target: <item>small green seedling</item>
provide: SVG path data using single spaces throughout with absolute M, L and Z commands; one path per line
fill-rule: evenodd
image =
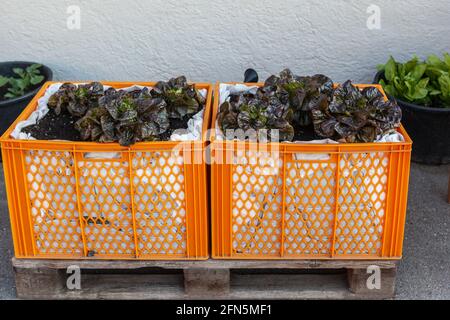
M 23 96 L 29 88 L 42 82 L 45 77 L 41 74 L 39 68 L 43 65 L 37 64 L 33 64 L 24 69 L 20 68 L 13 68 L 13 72 L 18 76 L 16 77 L 10 77 L 0 76 L 0 87 L 8 85 L 7 93 L 5 93 L 3 97 L 6 99 L 10 99 L 18 97 Z

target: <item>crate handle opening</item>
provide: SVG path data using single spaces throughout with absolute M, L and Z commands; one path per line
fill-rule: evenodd
M 324 162 L 328 162 L 334 160 L 334 155 L 329 153 L 323 152 L 325 153 L 307 153 L 297 152 L 291 154 L 291 161 L 296 162 L 311 161 Z
M 83 159 L 96 160 L 109 160 L 122 159 L 123 157 L 123 153 L 121 152 L 83 152 Z

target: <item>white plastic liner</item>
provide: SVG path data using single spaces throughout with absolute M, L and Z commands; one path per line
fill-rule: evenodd
M 136 234 L 140 234 L 139 251 L 144 254 L 184 254 L 186 246 L 186 221 L 183 158 L 182 153 L 174 154 L 169 151 L 136 152 L 131 161 L 119 159 L 101 162 L 89 160 L 96 157 L 87 157 L 77 162 L 78 172 L 78 187 L 81 193 L 77 194 L 77 181 L 75 177 L 74 159 L 70 151 L 57 151 L 31 150 L 24 153 L 28 171 L 26 178 L 29 184 L 28 193 L 30 201 L 30 213 L 32 217 L 32 227 L 36 237 L 36 246 L 41 254 L 82 254 L 83 248 L 79 217 L 95 219 L 101 218 L 112 223 L 90 224 L 84 221 L 84 228 L 92 248 L 99 254 L 135 254 L 131 248 L 116 248 L 111 244 L 127 238 L 134 234 L 132 227 L 132 213 L 129 186 L 134 185 L 134 203 L 136 207 Z M 151 234 L 149 221 L 154 221 L 157 227 L 166 225 L 168 220 L 173 222 L 165 228 L 160 227 L 161 233 Z M 158 248 L 145 246 L 146 242 L 151 245 L 168 243 L 172 246 Z M 116 199 L 113 203 L 95 200 L 110 197 Z M 108 153 L 90 153 L 106 159 Z M 99 243 L 109 244 L 107 248 L 95 248 Z M 133 171 L 133 180 L 129 179 L 129 166 Z M 77 205 L 78 198 L 83 204 L 80 212 Z M 170 203 L 171 207 L 164 207 L 165 203 Z

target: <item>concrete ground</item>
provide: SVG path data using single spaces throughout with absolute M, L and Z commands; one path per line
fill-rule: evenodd
M 397 282 L 397 299 L 450 299 L 450 204 L 446 203 L 448 178 L 450 166 L 428 166 L 412 164 L 406 231 L 404 246 L 403 259 L 399 268 Z M 2 169 L 0 172 L 0 299 L 15 299 L 15 292 L 13 276 L 10 260 L 13 254 L 7 206 Z

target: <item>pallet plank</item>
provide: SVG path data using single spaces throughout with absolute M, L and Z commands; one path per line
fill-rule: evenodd
M 226 269 L 184 269 L 184 280 L 185 290 L 186 294 L 196 296 L 223 296 L 229 294 L 230 288 L 230 270 Z
M 301 269 L 330 269 L 353 268 L 365 268 L 372 265 L 376 265 L 382 268 L 395 268 L 397 264 L 397 260 L 215 260 L 211 259 L 203 261 L 175 261 L 153 260 L 144 261 L 130 260 L 91 260 L 87 259 L 75 260 L 25 259 L 12 258 L 13 266 L 24 268 L 35 268 L 39 267 L 44 268 L 65 269 L 71 265 L 76 265 L 83 269 L 126 269 L 147 268 L 154 267 L 168 269 L 187 269 L 191 268 L 208 269 Z

